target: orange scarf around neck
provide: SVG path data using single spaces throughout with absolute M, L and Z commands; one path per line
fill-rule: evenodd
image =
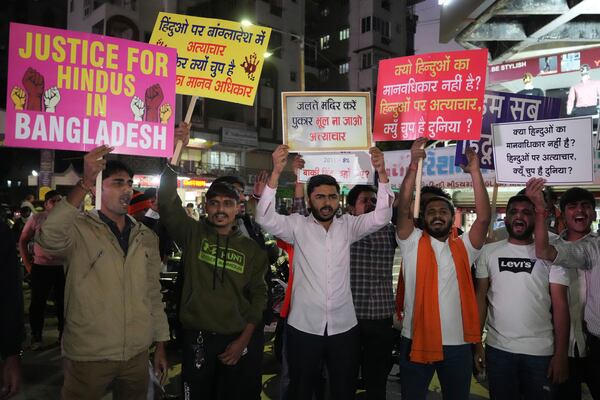
M 413 321 L 412 344 L 410 360 L 419 363 L 430 363 L 443 360 L 442 336 L 438 294 L 438 265 L 429 236 L 424 230 L 418 244 L 416 274 L 416 286 L 412 317 Z M 480 343 L 480 325 L 476 299 L 467 252 L 462 240 L 452 235 L 448 241 L 455 267 L 461 303 L 462 319 L 465 343 Z

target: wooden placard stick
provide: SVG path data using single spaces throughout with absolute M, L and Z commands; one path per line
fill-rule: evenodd
M 179 140 L 176 145 L 173 155 L 170 161 L 170 165 L 178 165 L 179 161 L 183 147 L 183 142 Z M 198 99 L 198 96 L 192 96 L 187 110 L 186 115 L 184 122 L 188 124 L 190 123 L 195 105 Z

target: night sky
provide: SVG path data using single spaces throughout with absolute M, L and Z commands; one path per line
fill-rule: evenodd
M 438 0 L 427 0 L 415 6 L 415 12 L 419 17 L 415 39 L 415 53 L 419 54 L 431 52 L 435 52 L 465 50 L 453 40 L 447 44 L 439 43 L 439 24 L 441 8 L 438 4 Z

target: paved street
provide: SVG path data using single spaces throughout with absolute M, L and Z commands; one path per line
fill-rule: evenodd
M 44 333 L 44 347 L 37 351 L 32 351 L 26 348 L 24 353 L 23 366 L 23 377 L 24 381 L 22 393 L 15 399 L 22 400 L 48 400 L 59 399 L 63 376 L 61 362 L 60 349 L 57 342 L 58 334 L 56 327 L 56 317 L 50 316 L 46 318 Z M 263 365 L 263 399 L 279 400 L 279 377 L 280 367 L 273 354 L 272 340 L 265 345 L 265 359 Z M 169 374 L 170 379 L 165 388 L 167 393 L 174 395 L 179 394 L 179 375 L 181 369 L 178 352 L 171 347 L 168 352 L 171 368 Z M 388 379 L 388 399 L 400 399 L 400 394 L 399 380 L 396 376 L 398 369 L 395 365 Z M 472 400 L 488 398 L 486 389 L 474 381 L 472 388 Z M 432 394 L 429 399 L 441 399 L 438 382 L 435 378 L 430 387 Z M 25 284 L 25 305 L 27 311 L 29 300 L 29 289 Z M 102 400 L 109 400 L 113 397 L 109 394 Z M 50 301 L 48 307 L 52 314 L 53 307 Z M 395 268 L 395 279 L 397 279 L 398 268 Z M 362 398 L 360 389 L 356 398 Z M 25 327 L 29 332 L 29 326 Z
M 59 399 L 60 389 L 63 377 L 62 372 L 60 350 L 57 342 L 58 334 L 56 327 L 56 318 L 51 316 L 46 318 L 44 337 L 44 347 L 36 352 L 25 349 L 23 364 L 23 376 L 24 380 L 23 391 L 16 399 L 21 400 L 48 400 Z M 263 365 L 263 399 L 279 400 L 279 377 L 280 367 L 273 354 L 272 340 L 265 345 L 265 357 Z M 179 375 L 181 369 L 178 352 L 171 346 L 168 350 L 169 361 L 172 366 L 169 372 L 169 380 L 165 388 L 167 393 L 175 396 L 179 395 Z M 395 364 L 388 379 L 388 399 L 400 399 L 400 389 L 399 380 L 397 376 L 398 368 Z M 486 388 L 473 379 L 470 400 L 490 399 Z M 436 400 L 442 399 L 439 382 L 435 376 L 430 386 L 431 395 L 427 399 Z M 29 290 L 26 285 L 25 290 L 25 301 L 26 309 L 28 308 Z M 398 266 L 394 270 L 394 281 L 400 271 Z M 590 395 L 586 393 L 583 400 L 591 400 Z M 109 394 L 102 400 L 109 400 L 113 397 Z M 356 399 L 362 398 L 360 389 Z M 53 308 L 49 302 L 49 306 L 51 313 Z M 397 259 L 395 265 L 399 265 L 399 259 Z

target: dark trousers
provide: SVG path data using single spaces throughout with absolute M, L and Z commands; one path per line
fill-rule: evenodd
M 555 389 L 547 376 L 548 368 L 552 356 L 539 356 L 513 353 L 500 350 L 488 345 L 486 349 L 486 364 L 490 396 L 491 400 L 512 400 L 516 399 L 531 400 L 548 400 L 554 398 Z
M 426 400 L 428 387 L 436 371 L 441 385 L 443 400 L 465 400 L 469 399 L 472 369 L 472 356 L 471 345 L 467 344 L 461 345 L 443 346 L 443 361 L 427 364 L 412 362 L 409 357 L 411 349 L 412 340 L 402 336 L 400 344 L 400 364 L 401 398 L 409 400 Z
M 600 400 L 600 337 L 588 334 L 587 340 L 588 348 L 588 353 L 584 367 L 586 379 L 591 394 L 594 400 Z
M 31 274 L 31 301 L 29 311 L 29 317 L 32 336 L 34 341 L 41 341 L 44 324 L 44 317 L 46 305 L 51 289 L 54 288 L 55 302 L 56 310 L 58 321 L 58 331 L 62 333 L 64 322 L 64 296 L 65 278 L 63 266 L 50 266 L 33 264 Z
M 183 330 L 182 369 L 182 379 L 184 400 L 241 400 L 241 387 L 240 383 L 241 371 L 244 367 L 245 357 L 243 355 L 235 366 L 224 365 L 217 356 L 224 352 L 228 344 L 237 338 L 240 334 L 224 335 L 202 332 L 202 358 L 201 367 L 196 368 L 198 331 Z
M 391 366 L 392 361 L 393 333 L 392 328 L 393 322 L 391 318 L 373 320 L 359 319 L 358 323 L 360 343 L 360 362 L 361 374 L 364 384 L 366 392 L 366 398 L 370 400 L 386 400 L 386 391 L 387 379 Z
M 581 400 L 582 392 L 581 386 L 584 381 L 586 381 L 585 370 L 585 365 L 587 362 L 587 358 L 569 357 L 569 379 L 556 387 L 556 393 L 555 400 Z
M 243 387 L 242 391 L 244 400 L 261 400 L 262 384 L 262 366 L 264 350 L 264 324 L 260 323 L 256 327 L 250 340 L 247 347 L 248 352 L 244 357 L 244 367 L 242 371 L 241 383 Z
M 329 380 L 331 396 L 333 400 L 346 400 L 355 398 L 359 360 L 359 331 L 357 326 L 344 333 L 329 336 L 326 331 L 324 336 L 305 333 L 287 324 L 286 329 L 287 340 L 286 347 L 290 375 L 289 400 L 311 400 L 316 387 L 321 379 L 321 367 L 323 363 L 327 369 Z

